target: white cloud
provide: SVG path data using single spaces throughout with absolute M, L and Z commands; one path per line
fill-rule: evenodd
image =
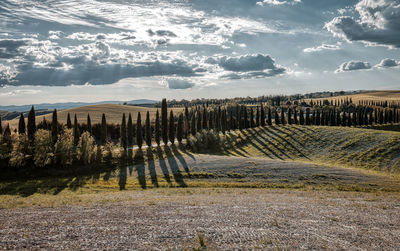
M 400 65 L 400 61 L 397 61 L 393 59 L 385 58 L 387 59 L 382 59 L 380 63 L 375 66 L 376 67 L 380 67 L 384 68 L 395 67 Z
M 194 83 L 187 80 L 181 79 L 166 79 L 168 88 L 173 89 L 186 89 L 191 88 L 196 85 Z
M 370 69 L 371 67 L 371 66 L 368 62 L 358 61 L 351 61 L 343 63 L 342 63 L 336 71 L 335 71 L 336 73 L 349 71 L 360 70 Z
M 370 45 L 384 45 L 390 47 L 400 47 L 400 4 L 398 0 L 362 0 L 354 7 L 360 16 L 359 20 L 349 16 L 344 16 L 336 17 L 331 21 L 325 24 L 325 28 L 335 36 L 342 38 L 348 41 L 360 41 Z
M 256 4 L 261 6 L 268 5 L 276 6 L 283 5 L 292 5 L 296 4 L 301 3 L 301 0 L 286 1 L 272 0 L 264 0 L 256 3 Z
M 308 53 L 314 52 L 317 52 L 325 50 L 339 50 L 340 48 L 341 43 L 336 43 L 338 44 L 323 44 L 319 46 L 307 48 L 306 48 L 302 51 Z

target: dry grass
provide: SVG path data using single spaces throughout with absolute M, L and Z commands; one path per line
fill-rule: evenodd
M 101 122 L 103 112 L 106 115 L 107 123 L 114 123 L 118 124 L 121 123 L 122 115 L 125 113 L 127 116 L 130 112 L 134 123 L 137 117 L 138 112 L 141 112 L 142 116 L 142 121 L 145 117 L 145 114 L 148 110 L 152 119 L 155 119 L 157 108 L 152 108 L 136 106 L 127 105 L 109 104 L 102 104 L 98 105 L 84 106 L 70 109 L 62 110 L 58 112 L 58 121 L 61 123 L 66 123 L 67 118 L 67 114 L 70 113 L 72 122 L 75 114 L 77 115 L 78 122 L 82 123 L 86 123 L 87 119 L 87 115 L 90 114 L 92 124 Z M 52 114 L 36 116 L 36 122 L 38 123 L 42 121 L 44 116 L 48 122 L 52 120 Z M 14 128 L 18 127 L 18 119 L 10 120 L 10 126 Z M 175 114 L 183 111 L 183 108 L 172 108 Z
M 389 90 L 387 91 L 368 91 L 357 94 L 352 95 L 338 96 L 330 98 L 320 98 L 312 99 L 313 101 L 320 100 L 344 100 L 347 98 L 352 98 L 353 102 L 357 104 L 359 100 L 366 100 L 377 101 L 400 102 L 400 91 L 398 90 Z M 310 100 L 311 99 L 307 99 L 304 101 L 309 102 Z

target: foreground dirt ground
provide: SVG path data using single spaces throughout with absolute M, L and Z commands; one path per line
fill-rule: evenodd
M 199 236 L 204 236 L 205 246 L 212 250 L 254 249 L 273 250 L 325 249 L 332 250 L 399 250 L 400 236 L 400 194 L 380 194 L 374 193 L 319 191 L 292 191 L 284 189 L 202 188 L 164 188 L 160 189 L 120 191 L 97 194 L 98 201 L 88 204 L 74 205 L 51 208 L 27 207 L 29 208 L 0 209 L 0 249 L 36 249 L 71 250 L 84 249 L 121 250 L 125 249 L 146 250 L 190 249 L 200 247 Z M 118 198 L 118 201 L 106 202 L 110 198 Z

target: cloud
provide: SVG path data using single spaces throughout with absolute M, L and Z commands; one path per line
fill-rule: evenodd
M 356 61 L 350 61 L 348 62 L 342 63 L 336 71 L 335 71 L 336 73 L 350 71 L 358 70 L 369 69 L 371 68 L 370 64 L 368 62 Z
M 5 40 L 0 40 L 0 60 L 1 58 L 6 59 L 13 58 L 19 55 L 18 49 L 26 44 L 26 40 L 20 39 L 3 39 Z
M 384 68 L 395 67 L 400 65 L 400 62 L 393 59 L 386 58 L 386 59 L 381 60 L 381 62 L 374 67 L 380 67 Z
M 301 0 L 286 1 L 272 0 L 264 0 L 256 3 L 256 4 L 261 6 L 268 5 L 276 6 L 283 5 L 294 5 L 302 2 L 301 1 Z
M 349 16 L 343 16 L 337 17 L 325 24 L 325 28 L 333 34 L 334 36 L 342 38 L 348 41 L 360 41 L 370 45 L 381 45 L 399 48 L 400 46 L 400 5 L 398 0 L 361 0 L 355 7 L 355 9 L 361 18 L 357 19 Z
M 248 54 L 243 56 L 233 57 L 224 56 L 217 58 L 209 58 L 205 60 L 205 63 L 217 65 L 224 70 L 223 74 L 221 76 L 222 78 L 235 79 L 240 79 L 269 77 L 282 74 L 287 70 L 285 68 L 275 63 L 275 62 L 269 55 L 257 54 Z
M 317 52 L 325 50 L 339 50 L 340 48 L 340 43 L 336 43 L 338 44 L 323 44 L 319 46 L 307 48 L 306 48 L 302 51 L 308 53 L 314 52 Z
M 167 79 L 167 82 L 168 88 L 173 89 L 186 89 L 191 88 L 196 85 L 195 84 L 189 81 L 180 79 Z

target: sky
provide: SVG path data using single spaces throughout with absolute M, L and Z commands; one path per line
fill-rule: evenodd
M 0 105 L 14 105 L 65 102 L 90 102 L 110 100 L 159 99 L 163 98 L 172 99 L 217 98 L 303 93 L 323 91 L 385 89 L 400 89 L 400 0 L 191 0 L 0 0 Z

